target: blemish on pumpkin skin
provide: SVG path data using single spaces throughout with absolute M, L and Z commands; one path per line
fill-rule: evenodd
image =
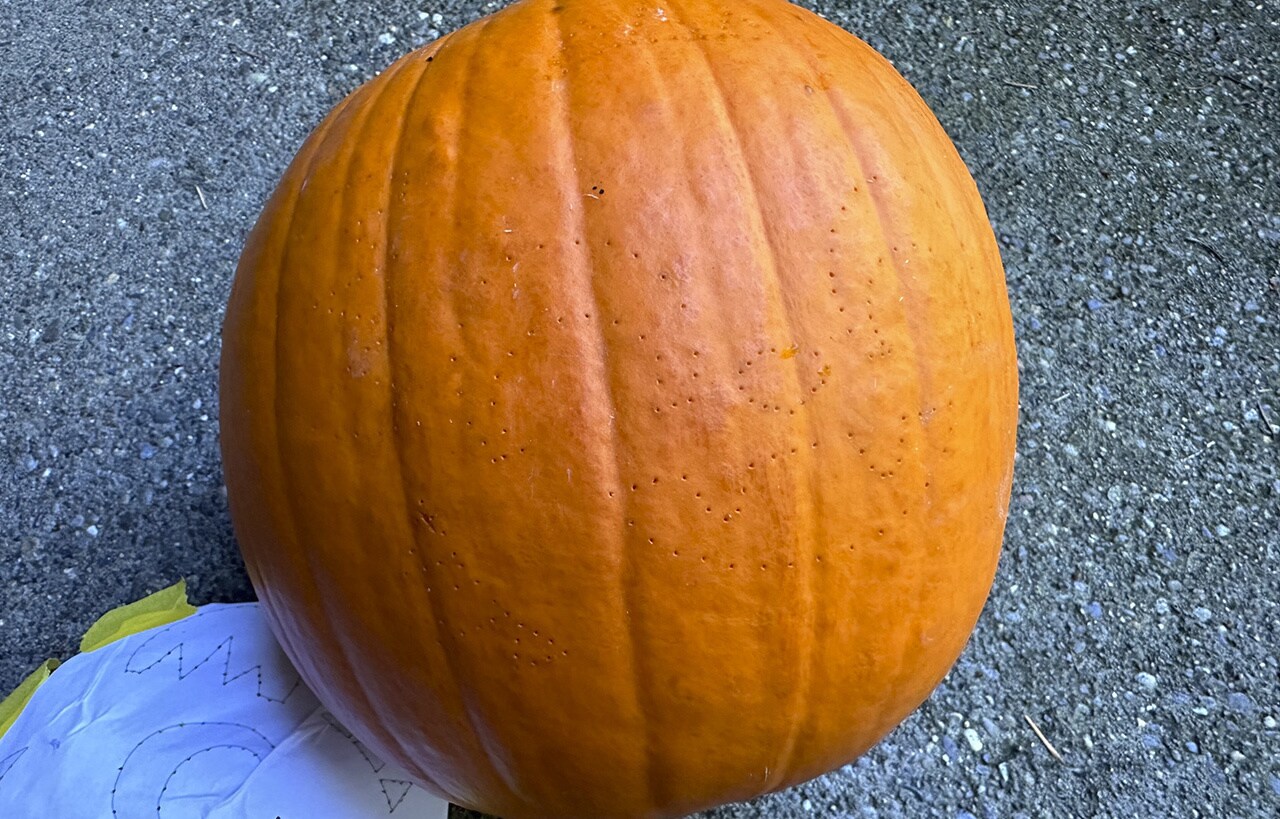
M 780 357 L 785 360 L 793 358 L 799 353 L 799 347 L 793 344 L 787 347 L 781 352 Z

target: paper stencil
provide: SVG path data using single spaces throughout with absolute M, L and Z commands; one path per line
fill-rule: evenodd
M 411 782 L 405 772 L 380 760 L 322 708 L 275 642 L 256 604 L 206 605 L 182 620 L 124 638 L 63 663 L 37 691 L 0 743 L 0 817 L 211 819 L 447 819 L 448 805 Z

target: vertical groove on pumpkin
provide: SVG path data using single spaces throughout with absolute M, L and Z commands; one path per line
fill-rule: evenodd
M 997 251 L 993 261 L 990 254 L 995 247 L 990 235 L 989 221 L 981 207 L 980 195 L 957 150 L 919 94 L 904 81 L 902 89 L 893 89 L 886 84 L 886 79 L 896 74 L 887 72 L 867 72 L 885 94 L 896 93 L 911 101 L 915 110 L 934 133 L 933 145 L 922 144 L 921 132 L 917 129 L 900 127 L 892 120 L 886 123 L 895 130 L 895 137 L 903 143 L 916 145 L 913 155 L 921 158 L 930 168 L 932 178 L 949 179 L 972 191 L 971 208 L 961 201 L 960 216 L 970 218 L 979 229 L 973 237 L 983 244 L 982 255 L 990 263 L 979 268 L 981 275 L 965 277 L 951 286 L 961 294 L 961 301 L 968 316 L 974 355 L 983 355 L 982 328 L 989 325 L 990 316 L 984 316 L 986 323 L 980 326 L 970 305 L 998 303 L 1001 298 L 1007 301 L 1003 278 L 985 274 L 990 270 L 1002 271 Z M 977 415 L 982 432 L 977 439 L 987 441 L 1000 437 L 993 434 L 995 422 L 994 408 L 1005 405 L 1003 400 L 985 402 L 989 410 Z M 940 184 L 939 188 L 947 198 L 947 203 L 939 208 L 947 214 L 955 235 L 963 235 L 957 219 L 955 184 Z M 992 562 L 986 568 L 988 582 L 994 574 L 999 553 L 999 540 L 997 536 Z M 864 44 L 860 44 L 870 59 L 891 68 L 887 60 Z M 1009 387 L 1006 375 L 997 383 L 987 383 L 986 395 Z M 943 167 L 939 164 L 938 147 L 948 151 L 954 160 Z M 1012 339 L 1001 326 L 1002 347 L 1012 347 Z M 960 630 L 966 637 L 973 625 L 966 622 Z M 975 456 L 989 460 L 991 450 L 984 450 Z M 931 489 L 937 491 L 936 481 L 931 481 Z M 961 453 L 953 453 L 953 457 L 961 457 Z M 909 310 L 908 317 L 917 312 Z M 929 434 L 931 443 L 936 439 Z M 1008 393 L 1015 396 L 1016 389 Z M 903 292 L 910 299 L 912 294 Z
M 931 551 L 938 545 L 930 542 L 928 521 L 925 519 L 933 505 L 935 490 L 929 455 L 933 445 L 933 437 L 925 417 L 926 405 L 934 395 L 921 350 L 920 334 L 912 317 L 916 308 L 914 295 L 905 282 L 905 275 L 889 235 L 892 216 L 889 205 L 883 201 L 874 184 L 870 182 L 864 186 L 876 214 L 878 235 L 884 238 L 885 254 L 896 281 L 896 290 L 902 300 L 902 324 L 906 331 L 910 349 L 906 351 L 906 357 L 911 361 L 916 373 L 917 387 L 922 404 L 917 414 L 917 432 L 925 446 L 915 448 L 921 469 L 928 478 L 929 486 L 924 488 L 925 504 L 916 507 L 917 521 L 926 540 L 926 545 Z M 859 168 L 866 168 L 863 158 L 866 154 L 856 133 L 857 126 L 848 122 L 840 108 L 836 106 L 850 144 L 849 150 Z M 912 605 L 912 611 L 929 611 L 928 587 L 923 578 L 917 578 L 917 599 Z M 899 674 L 904 671 L 900 665 Z
M 285 462 L 279 432 L 279 377 L 279 312 L 282 274 L 289 250 L 289 238 L 295 219 L 296 209 L 320 146 L 346 106 L 345 100 L 305 143 L 294 161 L 296 184 L 290 179 L 291 188 L 279 206 L 279 212 L 285 214 L 283 226 L 275 229 L 270 237 L 279 244 L 274 266 L 258 259 L 254 271 L 274 271 L 274 292 L 263 299 L 273 301 L 272 309 L 263 313 L 271 318 L 270 355 L 246 356 L 252 361 L 260 361 L 270 366 L 271 373 L 262 380 L 271 384 L 270 449 L 276 456 L 272 471 L 279 477 L 279 489 L 288 506 L 288 517 L 282 521 L 276 516 L 276 522 L 283 522 L 289 531 L 278 533 L 286 540 L 298 541 L 299 537 L 293 519 L 284 467 Z M 254 583 L 268 611 L 278 615 L 271 587 Z M 290 635 L 277 628 L 277 637 L 291 657 L 301 657 L 295 650 L 289 650 L 293 645 Z M 257 331 L 264 328 L 253 327 L 248 331 L 239 328 L 236 335 L 249 337 L 240 343 L 260 344 Z M 319 610 L 318 595 L 308 595 L 307 609 Z M 298 555 L 299 549 L 277 549 L 272 554 Z M 261 225 L 276 225 L 265 215 L 259 219 Z M 242 277 L 237 275 L 236 286 L 241 286 Z M 274 616 L 278 623 L 284 618 Z M 255 573 L 251 565 L 250 572 Z
M 979 234 L 980 253 L 987 263 L 978 270 L 1003 270 L 997 246 L 989 230 L 989 220 L 982 205 L 982 198 L 957 149 L 930 111 L 926 103 L 911 88 L 910 95 L 922 117 L 928 119 L 936 133 L 936 144 L 948 150 L 954 161 L 941 168 L 938 150 L 923 149 L 919 132 L 913 129 L 898 129 L 898 136 L 905 143 L 909 141 L 919 146 L 915 153 L 931 166 L 935 177 L 950 176 L 958 185 L 939 185 L 947 201 L 945 210 L 958 233 L 957 215 L 984 227 L 984 235 Z M 1003 276 L 980 275 L 967 280 L 965 305 L 1007 302 L 1007 290 Z M 991 319 L 999 320 L 1000 349 L 1005 350 L 1014 348 L 1010 313 L 1004 312 L 983 317 L 985 323 L 977 328 L 979 336 L 974 346 L 983 345 L 983 329 L 991 329 Z M 987 393 L 1002 393 L 1013 398 L 1016 408 L 1016 367 L 999 367 L 1003 375 L 999 382 L 992 382 L 987 385 Z M 1016 424 L 998 434 L 996 430 L 997 416 L 991 411 L 981 416 L 983 428 L 980 440 L 1008 438 Z M 968 189 L 972 195 L 957 200 L 955 193 L 959 189 Z M 990 407 L 1007 406 L 1003 399 L 987 402 Z M 873 78 L 884 89 L 885 78 L 877 73 Z M 994 471 L 1003 471 L 1011 467 L 990 464 Z M 1001 499 L 1001 506 L 1007 515 L 1007 497 Z M 988 453 L 1001 450 L 993 448 L 983 453 L 984 457 L 990 457 Z M 1011 479 L 1011 472 L 1006 472 L 1003 477 Z M 989 568 L 994 575 L 994 562 Z
M 981 197 L 958 152 L 939 124 L 939 142 L 950 147 L 955 161 L 942 168 L 937 150 L 918 150 L 938 178 L 948 171 L 959 185 L 940 185 L 946 199 L 944 208 L 955 231 L 959 234 L 961 221 L 986 226 L 989 222 L 981 205 Z M 985 441 L 1006 439 L 1008 430 L 997 430 L 1009 397 L 1016 408 L 1016 388 L 1010 389 L 1009 374 L 1016 374 L 1016 364 L 1012 367 L 999 366 L 1000 379 L 988 381 L 984 390 L 986 411 L 979 416 L 982 429 L 979 439 Z M 970 309 L 971 326 L 976 325 L 977 338 L 974 353 L 989 359 L 990 330 L 997 329 L 1000 355 L 1013 347 L 1011 316 L 1007 311 L 978 316 Z M 979 275 L 966 279 L 966 304 L 991 305 L 1007 299 L 1003 276 Z M 993 453 L 1007 450 L 990 446 L 980 454 L 994 476 L 1001 473 L 998 493 L 1005 495 L 995 501 L 1002 512 L 997 525 L 1002 525 L 1007 512 L 1008 496 L 1003 494 L 1012 487 L 1004 481 L 1011 476 L 1011 465 L 992 463 Z M 979 253 L 987 263 L 977 269 L 982 271 L 1003 270 L 993 235 L 986 231 L 987 235 L 978 234 L 973 238 L 980 244 Z M 999 555 L 999 529 L 991 562 L 987 567 L 989 580 L 993 578 Z M 899 138 L 920 145 L 920 137 L 915 131 L 899 129 Z M 972 191 L 972 196 L 957 199 L 954 192 L 966 188 Z M 922 113 L 929 111 L 923 100 L 918 100 Z M 998 327 L 993 327 L 992 320 L 999 321 Z M 966 635 L 973 624 L 966 624 Z
M 627 636 L 635 705 L 645 746 L 640 758 L 644 766 L 644 773 L 640 780 L 646 790 L 642 796 L 650 811 L 660 804 L 661 782 L 656 773 L 655 736 L 647 715 L 651 710 L 645 692 L 648 686 L 637 624 L 640 617 L 640 600 L 636 586 L 636 573 L 625 523 L 629 508 L 629 494 L 624 486 L 618 456 L 620 448 L 618 410 L 615 400 L 605 323 L 594 274 L 586 214 L 581 209 L 581 183 L 573 125 L 572 99 L 569 84 L 570 64 L 564 27 L 564 15 L 551 11 L 554 20 L 558 54 L 566 67 L 564 83 L 558 85 L 558 110 L 553 115 L 553 120 L 561 123 L 560 137 L 568 153 L 569 189 L 561 193 L 569 197 L 569 213 L 578 216 L 566 234 L 581 237 L 582 248 L 576 261 L 585 275 L 584 294 L 592 306 L 591 313 L 594 330 L 601 395 L 607 399 L 609 416 L 615 420 L 610 425 L 611 442 L 608 463 L 618 500 L 617 539 L 620 551 L 618 584 L 624 608 L 622 615 Z
M 394 80 L 403 70 L 406 63 L 401 63 L 386 74 L 384 84 L 369 92 L 369 99 L 357 108 L 352 120 L 344 130 L 345 134 L 340 160 L 345 166 L 341 174 L 344 180 L 341 195 L 336 207 L 332 209 L 333 235 L 341 235 L 344 225 L 348 224 L 349 196 L 358 189 L 352 182 L 352 175 L 356 166 L 354 146 L 362 144 L 362 137 L 379 105 L 387 95 L 387 91 Z M 366 688 L 360 679 L 360 663 L 352 660 L 343 642 L 335 639 L 333 644 L 343 647 L 340 652 L 348 664 L 350 676 L 356 681 L 353 692 L 362 699 L 367 713 L 372 713 L 373 707 Z M 375 723 L 369 727 L 378 732 L 381 740 L 391 746 L 399 745 L 394 733 Z M 312 562 L 312 575 L 319 581 Z M 306 555 L 310 556 L 312 550 L 306 550 Z
M 790 772 L 791 762 L 803 727 L 808 722 L 813 672 L 813 647 L 816 625 L 816 607 L 813 572 L 814 550 L 824 542 L 820 519 L 820 492 L 814 484 L 817 469 L 791 468 L 794 496 L 800 508 L 795 518 L 810 523 L 806 531 L 797 531 L 794 562 L 800 573 L 799 583 L 803 594 L 805 637 L 790 709 L 791 713 L 783 746 L 780 750 L 773 780 L 779 783 Z M 690 35 L 690 41 L 706 67 L 712 93 L 711 102 L 718 105 L 723 126 L 735 149 L 745 178 L 748 200 L 747 213 L 753 212 L 760 218 L 754 229 L 768 254 L 762 264 L 785 328 L 798 334 L 802 328 L 793 325 L 788 308 L 776 244 L 763 209 L 760 188 L 731 106 L 711 55 L 681 4 L 667 4 L 676 10 L 681 24 Z M 803 389 L 799 371 L 800 358 L 795 356 L 789 369 L 793 376 L 793 387 L 807 430 L 806 440 L 812 441 L 815 432 L 810 405 L 803 401 Z M 808 445 L 796 447 L 813 461 L 817 457 Z M 761 791 L 767 791 L 776 786 L 766 777 Z M 808 475 L 808 486 L 799 478 L 801 474 Z M 794 427 L 789 427 L 790 434 L 794 437 Z
M 922 406 L 917 418 L 918 435 L 925 446 L 916 448 L 920 468 L 926 477 L 928 486 L 924 487 L 925 505 L 918 507 L 917 524 L 928 542 L 930 527 L 926 516 L 933 507 L 938 489 L 931 467 L 932 460 L 929 456 L 935 449 L 937 440 L 924 416 L 925 405 L 936 395 L 926 362 L 926 351 L 922 350 L 921 333 L 916 316 L 924 312 L 895 249 L 895 243 L 890 236 L 894 219 L 891 204 L 885 201 L 877 186 L 868 175 L 868 158 L 873 152 L 861 138 L 859 127 L 837 93 L 827 89 L 826 96 L 848 143 L 848 151 L 861 176 L 868 181 L 864 187 L 876 217 L 876 232 L 884 241 L 884 251 L 896 280 L 896 289 L 902 300 L 902 324 L 906 330 L 910 346 L 907 355 L 914 367 Z M 915 589 L 919 599 L 913 604 L 916 611 L 929 611 L 928 595 L 932 592 L 922 577 Z M 932 551 L 942 544 L 928 543 Z M 930 690 L 938 680 L 930 680 Z M 884 93 L 893 93 L 893 89 L 884 89 Z
M 409 89 L 404 95 L 405 102 L 394 129 L 387 193 L 382 212 L 383 221 L 382 240 L 376 252 L 373 272 L 383 274 L 382 302 L 384 339 L 383 348 L 387 365 L 389 400 L 393 414 L 395 404 L 393 359 L 391 351 L 392 321 L 387 294 L 387 254 L 389 215 L 391 191 L 395 176 L 403 125 L 418 90 L 426 76 L 429 64 L 415 59 L 402 61 L 387 78 L 380 94 L 384 98 L 389 97 L 394 84 L 409 65 L 423 62 L 423 66 L 416 76 L 408 81 Z M 364 142 L 365 131 L 374 119 L 371 115 L 380 99 L 367 105 L 365 119 L 354 129 L 350 152 L 355 153 Z M 399 748 L 402 760 L 410 760 L 415 757 L 400 740 L 401 732 L 387 731 L 376 720 L 372 726 L 381 733 L 388 744 Z M 401 454 L 401 439 L 393 433 L 390 450 L 395 460 L 403 487 L 403 468 L 399 461 Z M 424 779 L 432 786 L 442 790 L 440 784 L 427 772 L 416 768 L 414 774 Z M 348 177 L 347 190 L 356 189 L 355 182 Z M 350 161 L 348 169 L 354 169 L 356 163 Z M 395 429 L 394 415 L 391 428 Z
M 815 77 L 821 77 L 824 72 L 821 66 L 815 64 L 810 52 L 803 48 L 796 46 L 782 29 L 774 23 L 770 14 L 755 3 L 742 4 L 754 11 L 757 19 L 774 34 L 772 41 L 791 51 L 799 63 L 807 65 L 814 73 Z M 849 142 L 847 120 L 839 115 L 831 89 L 824 90 L 837 132 Z M 850 149 L 850 156 L 852 167 L 851 172 L 857 176 L 865 179 L 865 174 L 855 152 Z M 794 9 L 796 16 L 810 13 L 799 9 Z M 886 241 L 885 254 L 890 252 Z M 911 356 L 918 364 L 918 356 Z M 927 465 L 921 469 L 927 473 Z M 894 715 L 894 721 L 897 721 L 898 715 Z
M 461 73 L 461 88 L 453 90 L 453 94 L 459 101 L 452 133 L 452 150 L 446 153 L 451 161 L 448 207 L 444 210 L 451 217 L 448 221 L 449 241 L 440 243 L 446 250 L 440 258 L 447 258 L 447 253 L 455 250 L 462 231 L 463 209 L 459 206 L 464 179 L 460 172 L 464 142 L 462 138 L 470 105 L 468 94 L 475 84 L 470 81 L 476 52 L 479 48 L 479 35 L 489 24 L 489 17 L 477 21 L 464 31 L 471 35 L 467 41 L 466 66 Z M 475 349 L 469 340 L 469 334 L 458 319 L 461 313 L 458 294 L 467 292 L 466 282 L 459 286 L 466 274 L 463 264 L 450 265 L 446 263 L 442 272 L 443 284 L 441 294 L 447 302 L 448 323 L 445 329 L 456 336 L 460 359 L 471 362 L 477 358 Z M 459 395 L 459 406 L 465 403 Z
M 396 221 L 392 216 L 396 178 L 401 166 L 406 122 L 440 47 L 416 60 L 423 66 L 405 94 L 403 107 L 393 127 L 394 139 L 387 176 L 383 213 L 384 222 L 377 266 L 382 275 L 381 291 L 384 339 L 382 346 L 388 375 L 387 396 L 392 442 L 390 447 L 394 460 L 407 529 L 415 541 L 419 541 L 419 528 L 415 526 L 413 498 L 406 482 L 406 471 L 403 459 L 404 441 L 400 430 L 405 420 L 397 410 L 396 392 L 397 372 L 396 362 L 394 285 L 389 247 Z M 470 734 L 466 741 L 475 756 L 492 772 L 491 787 L 505 789 L 515 802 L 521 801 L 516 785 L 496 762 L 495 754 L 477 725 L 458 663 L 458 646 L 450 627 L 436 625 L 443 617 L 430 594 L 424 594 L 423 598 L 441 646 L 447 677 L 452 682 L 457 704 Z M 432 576 L 428 549 L 418 548 L 417 553 L 427 586 L 434 585 L 437 579 Z M 483 32 L 485 22 L 472 32 L 472 43 L 478 41 Z M 458 124 L 455 136 L 460 137 L 466 128 L 464 118 Z M 473 44 L 467 63 L 474 59 L 477 46 Z M 454 153 L 455 162 L 461 164 L 459 151 Z M 464 76 L 470 75 L 469 67 Z
M 911 344 L 911 359 L 916 371 L 921 397 L 926 399 L 933 395 L 932 379 L 928 374 L 918 340 L 915 316 L 921 312 L 913 308 L 914 296 L 907 286 L 904 273 L 893 251 L 893 243 L 888 237 L 890 220 L 886 215 L 887 208 L 876 188 L 869 180 L 864 156 L 867 152 L 857 136 L 858 126 L 835 90 L 826 87 L 824 96 L 846 142 L 849 155 L 859 177 L 869 181 L 864 185 L 877 217 L 877 234 L 884 238 L 884 251 L 891 264 L 896 277 L 899 295 L 906 299 L 902 313 Z M 935 489 L 930 463 L 922 450 L 922 470 L 929 481 L 925 509 L 932 508 Z M 777 40 L 806 61 L 817 74 L 822 72 L 806 54 L 805 50 L 796 46 L 784 37 L 779 36 Z M 921 415 L 918 426 L 923 439 L 931 445 L 935 438 Z M 817 18 L 823 29 L 838 38 L 842 32 L 832 24 Z M 917 142 L 917 149 L 912 155 L 930 160 L 931 151 Z M 901 93 L 880 84 L 886 95 Z M 865 72 L 870 77 L 880 83 L 880 77 L 874 72 Z
M 276 267 L 275 309 L 272 314 L 275 318 L 271 357 L 273 388 L 271 402 L 275 451 L 279 466 L 280 489 L 286 505 L 286 514 L 292 539 L 298 543 L 301 538 L 297 521 L 301 517 L 290 487 L 291 482 L 286 465 L 291 459 L 285 457 L 281 418 L 281 348 L 282 337 L 280 326 L 285 314 L 282 309 L 289 265 L 290 250 L 294 242 L 293 232 L 298 209 L 302 202 L 322 148 L 335 133 L 335 128 L 343 118 L 346 102 L 324 121 L 312 137 L 314 146 L 302 171 L 297 195 L 288 211 L 287 222 L 282 232 L 283 236 L 281 255 Z M 307 545 L 299 543 L 299 548 L 289 550 L 290 554 L 304 555 L 305 571 L 297 574 L 310 577 L 310 584 L 294 584 L 294 588 L 309 596 L 308 609 L 320 616 L 310 616 L 308 625 L 326 629 L 328 633 L 324 642 L 330 645 L 341 645 L 332 626 L 332 619 L 327 615 L 324 595 L 319 592 L 319 576 Z M 336 130 L 339 137 L 346 129 L 346 122 Z M 372 707 L 366 698 L 365 704 L 368 709 Z

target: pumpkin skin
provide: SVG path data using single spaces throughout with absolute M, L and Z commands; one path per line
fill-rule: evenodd
M 250 575 L 283 648 L 321 700 L 368 746 L 450 801 L 504 817 L 670 817 L 786 787 L 844 765 L 869 748 L 925 699 L 960 654 L 992 584 L 1010 495 L 1017 409 L 1015 348 L 1001 261 L 978 191 L 947 136 L 912 87 L 867 45 L 817 16 L 783 2 L 524 0 L 405 57 L 339 105 L 306 141 L 247 241 L 226 314 L 220 388 L 222 444 L 231 513 Z

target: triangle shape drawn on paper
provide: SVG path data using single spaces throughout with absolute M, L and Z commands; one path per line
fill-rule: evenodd
M 379 781 L 388 804 L 389 812 L 393 813 L 396 809 L 403 801 L 412 787 L 413 783 L 401 780 L 391 779 L 380 779 Z

